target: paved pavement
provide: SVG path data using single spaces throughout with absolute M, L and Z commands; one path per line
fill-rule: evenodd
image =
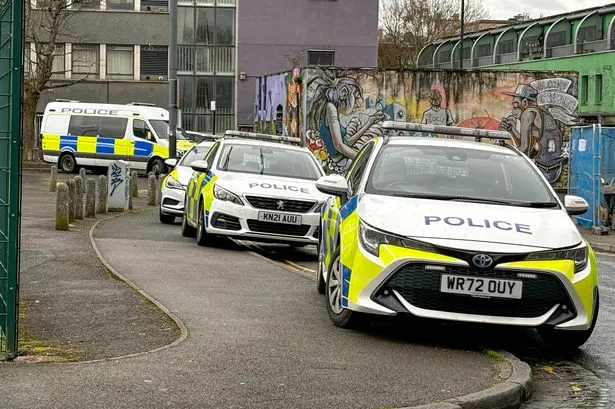
M 396 320 L 369 321 L 355 332 L 332 327 L 327 318 L 322 297 L 317 294 L 312 280 L 262 260 L 229 242 L 216 249 L 203 249 L 179 235 L 178 226 L 160 226 L 155 208 L 102 222 L 95 232 L 96 245 L 113 267 L 180 318 L 189 332 L 185 340 L 174 347 L 125 359 L 108 359 L 90 363 L 34 365 L 22 362 L 0 364 L 0 392 L 10 408 L 20 408 L 283 407 L 390 407 L 416 405 L 484 390 L 494 382 L 494 362 L 480 351 L 480 343 L 469 340 L 471 331 L 417 322 L 409 323 Z M 47 192 L 48 178 L 45 173 L 25 172 L 24 179 L 22 310 L 31 345 L 41 340 L 55 348 L 42 350 L 67 360 L 105 358 L 151 350 L 172 343 L 179 335 L 173 322 L 125 284 L 112 278 L 88 249 L 87 234 L 93 220 L 78 221 L 69 233 L 53 231 L 53 205 L 55 194 Z

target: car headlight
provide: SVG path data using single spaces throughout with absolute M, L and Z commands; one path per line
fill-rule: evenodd
M 360 244 L 370 253 L 376 256 L 379 256 L 379 246 L 382 244 L 389 244 L 400 247 L 435 253 L 437 253 L 435 247 L 427 243 L 394 235 L 377 230 L 360 220 L 359 233 Z
M 185 189 L 181 183 L 175 178 L 173 176 L 169 175 L 166 180 L 165 186 L 168 188 L 173 189 L 185 190 Z
M 583 246 L 572 249 L 559 250 L 539 252 L 529 254 L 526 258 L 526 260 L 570 260 L 574 261 L 575 267 L 575 274 L 581 271 L 588 265 L 588 256 L 589 254 L 587 245 L 584 244 Z
M 213 192 L 214 190 L 214 197 L 222 201 L 228 201 L 239 205 L 243 205 L 243 203 L 239 197 L 235 194 L 225 189 L 218 186 L 219 185 L 214 185 Z

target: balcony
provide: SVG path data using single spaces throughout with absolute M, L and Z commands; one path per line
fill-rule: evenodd
M 496 63 L 500 64 L 504 64 L 513 63 L 517 62 L 518 60 L 517 52 L 511 52 L 513 53 L 508 53 L 500 54 L 496 56 Z
M 484 66 L 493 65 L 493 57 L 494 56 L 491 55 L 487 56 L 479 57 L 475 58 L 475 66 L 478 67 Z
M 577 44 L 577 53 L 582 54 L 596 52 L 605 51 L 609 50 L 609 45 L 608 40 L 604 39 L 604 40 L 589 41 L 585 41 Z
M 195 46 L 178 46 L 178 71 L 183 72 L 194 72 L 202 74 L 233 74 L 235 70 L 235 47 L 229 47 Z

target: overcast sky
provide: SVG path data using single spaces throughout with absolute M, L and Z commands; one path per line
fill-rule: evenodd
M 582 1 L 572 0 L 483 0 L 483 4 L 489 13 L 491 19 L 507 19 L 512 17 L 517 14 L 528 13 L 531 19 L 540 18 L 542 16 L 546 17 L 552 15 L 583 9 L 600 6 L 612 3 L 614 1 L 608 1 L 586 0 Z

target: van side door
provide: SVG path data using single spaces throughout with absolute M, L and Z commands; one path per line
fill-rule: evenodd
M 134 148 L 133 155 L 134 155 L 133 160 L 143 162 L 141 161 L 147 162 L 154 150 L 154 145 L 156 142 L 154 134 L 145 120 L 134 118 L 132 126 L 132 134 L 134 138 L 133 144 Z

